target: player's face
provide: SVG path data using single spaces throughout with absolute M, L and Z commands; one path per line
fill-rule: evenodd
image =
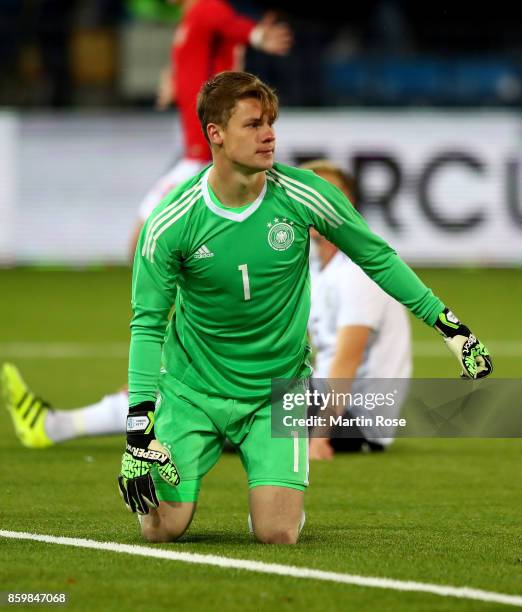
M 339 189 L 348 197 L 348 194 L 346 193 L 346 189 L 343 183 L 337 174 L 333 172 L 326 170 L 316 170 L 316 174 L 320 176 L 327 181 L 335 186 Z
M 223 150 L 227 158 L 235 164 L 257 171 L 267 170 L 273 166 L 275 146 L 275 132 L 272 124 L 264 114 L 260 102 L 254 98 L 246 98 L 238 101 L 225 128 L 221 130 L 223 141 Z

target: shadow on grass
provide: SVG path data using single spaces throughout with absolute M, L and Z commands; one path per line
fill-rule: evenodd
M 219 546 L 220 549 L 229 548 L 237 552 L 238 549 L 250 550 L 260 547 L 272 548 L 275 545 L 267 545 L 257 542 L 252 535 L 239 532 L 235 533 L 227 532 L 214 532 L 188 533 L 179 540 L 174 542 L 157 544 L 150 543 L 145 540 L 139 535 L 125 539 L 125 543 L 135 545 L 139 545 L 155 547 L 165 547 L 181 549 L 187 546 L 198 545 L 202 546 L 202 553 L 208 552 L 206 546 Z M 311 534 L 303 534 L 299 540 L 298 546 L 302 544 L 306 545 L 324 543 L 324 536 Z M 191 549 L 189 552 L 198 552 Z M 215 549 L 209 552 L 215 552 Z

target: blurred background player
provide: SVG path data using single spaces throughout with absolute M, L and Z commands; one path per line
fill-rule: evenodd
M 165 110 L 174 103 L 178 109 L 183 138 L 183 157 L 160 178 L 146 195 L 139 208 L 139 219 L 132 238 L 131 249 L 133 254 L 138 235 L 147 217 L 164 196 L 176 186 L 196 174 L 211 161 L 210 151 L 199 124 L 196 113 L 196 96 L 204 82 L 221 71 L 242 69 L 245 49 L 247 45 L 269 54 L 284 55 L 290 50 L 292 43 L 292 34 L 287 24 L 277 22 L 276 16 L 269 12 L 258 22 L 236 12 L 226 0 L 179 0 L 171 3 L 180 5 L 182 18 L 174 33 L 171 51 L 170 67 L 162 72 L 157 103 L 158 108 Z
M 171 68 L 162 75 L 158 98 L 158 107 L 166 108 L 175 102 L 178 109 L 184 142 L 183 157 L 164 175 L 155 184 L 145 197 L 139 208 L 139 217 L 131 239 L 130 249 L 133 256 L 138 236 L 147 217 L 164 196 L 176 186 L 196 174 L 211 161 L 210 149 L 201 129 L 196 112 L 197 94 L 204 82 L 220 71 L 241 69 L 245 47 L 249 45 L 268 54 L 285 55 L 292 46 L 292 34 L 287 24 L 277 22 L 274 13 L 268 13 L 258 22 L 235 12 L 226 0 L 179 0 L 182 17 L 175 31 L 171 51 Z M 118 433 L 122 433 L 128 405 L 127 389 L 106 396 L 94 404 L 69 411 L 52 411 L 48 403 L 31 394 L 14 364 L 6 364 L 2 371 L 2 385 L 17 434 L 24 445 L 34 448 L 42 448 L 76 437 Z
M 0 375 L 0 385 L 6 406 L 11 416 L 16 433 L 22 444 L 29 448 L 41 449 L 78 437 L 116 434 L 124 432 L 126 415 L 128 408 L 128 394 L 126 389 L 104 397 L 99 401 L 90 405 L 70 410 L 54 410 L 48 402 L 31 392 L 16 366 L 10 363 L 4 363 Z
M 409 322 L 405 308 L 386 293 L 334 245 L 312 228 L 311 236 L 314 243 L 317 263 L 312 274 L 312 299 L 309 329 L 312 342 L 316 351 L 313 383 L 314 379 L 358 379 L 353 383 L 352 392 L 362 392 L 369 379 L 408 379 L 412 373 L 411 336 Z M 370 431 L 355 428 L 350 431 L 350 437 L 346 436 L 346 428 L 342 428 L 345 436 L 339 437 L 339 429 L 334 429 L 328 437 L 310 437 L 310 459 L 331 459 L 336 451 L 381 450 L 391 443 L 391 437 L 375 439 L 375 428 Z M 340 189 L 348 198 L 353 206 L 355 187 L 353 179 L 328 160 L 314 160 L 303 165 Z M 397 417 L 400 410 L 400 401 L 396 401 L 393 407 L 387 409 L 386 417 Z M 353 411 L 348 416 L 358 416 Z

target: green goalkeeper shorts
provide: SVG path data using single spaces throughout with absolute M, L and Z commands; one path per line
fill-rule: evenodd
M 283 438 L 273 438 L 271 434 L 271 400 L 264 402 L 245 402 L 206 395 L 195 391 L 164 372 L 160 378 L 160 390 L 155 416 L 155 436 L 170 452 L 179 472 L 181 481 L 179 485 L 174 487 L 166 483 L 153 467 L 152 474 L 159 501 L 197 502 L 202 477 L 217 463 L 227 438 L 237 449 L 248 478 L 249 488 L 265 485 L 288 487 L 303 491 L 308 484 L 308 441 L 307 437 Z

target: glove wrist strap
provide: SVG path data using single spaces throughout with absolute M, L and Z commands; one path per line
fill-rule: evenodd
M 471 333 L 469 329 L 459 321 L 452 311 L 447 308 L 445 308 L 439 315 L 437 320 L 434 325 L 435 329 L 445 338 L 452 338 L 458 335 L 468 337 Z
M 126 424 L 127 442 L 127 446 L 136 447 L 144 449 L 148 448 L 150 443 L 154 438 L 154 412 L 155 406 L 153 401 L 147 401 L 131 407 L 130 406 Z

